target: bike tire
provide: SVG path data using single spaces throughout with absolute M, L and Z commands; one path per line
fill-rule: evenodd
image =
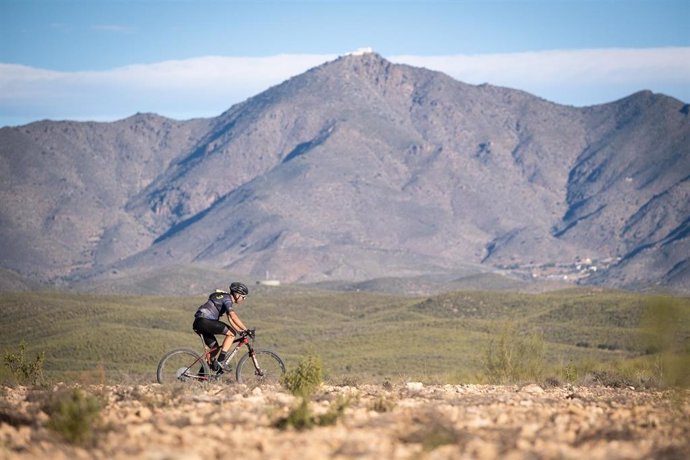
M 200 354 L 193 350 L 184 348 L 173 350 L 164 355 L 159 362 L 157 369 L 157 380 L 159 384 L 167 385 L 177 383 L 195 383 L 207 381 L 211 373 L 208 365 Z
M 259 385 L 278 385 L 285 371 L 285 365 L 282 359 L 276 353 L 269 350 L 254 350 L 257 361 L 264 375 L 258 374 L 248 352 L 239 360 L 236 370 L 236 382 L 254 386 Z

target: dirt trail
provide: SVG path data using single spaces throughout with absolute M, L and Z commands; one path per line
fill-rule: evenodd
M 69 444 L 48 427 L 50 416 L 41 410 L 51 392 L 18 388 L 0 388 L 0 459 L 48 458 L 53 459 L 200 459 L 217 458 L 270 459 L 412 459 L 424 458 L 435 459 L 685 459 L 690 458 L 690 392 L 643 391 L 597 387 L 571 387 L 543 389 L 537 385 L 513 386 L 452 385 L 428 386 L 413 382 L 401 385 L 344 387 L 323 386 L 311 402 L 308 410 L 316 417 L 327 413 L 339 403 L 346 408 L 334 424 L 302 430 L 275 428 L 276 422 L 286 417 L 299 401 L 283 389 L 249 388 L 242 386 L 171 389 L 156 385 L 134 386 L 92 386 L 84 389 L 99 398 L 103 405 L 100 422 L 93 424 L 93 439 L 80 448 Z

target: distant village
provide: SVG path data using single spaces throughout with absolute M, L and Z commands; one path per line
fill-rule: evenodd
M 553 263 L 538 264 L 534 263 L 524 264 L 517 263 L 497 266 L 497 268 L 504 270 L 509 270 L 514 273 L 520 273 L 533 279 L 558 280 L 574 282 L 587 278 L 600 271 L 607 270 L 611 265 L 620 261 L 621 257 L 607 257 L 609 258 L 597 259 L 586 258 L 582 259 L 578 258 L 572 263 Z

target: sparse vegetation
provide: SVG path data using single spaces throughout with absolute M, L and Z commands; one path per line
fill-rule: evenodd
M 277 350 L 288 364 L 298 362 L 307 350 L 319 350 L 321 380 L 352 386 L 368 383 L 413 381 L 456 384 L 486 381 L 539 380 L 550 377 L 567 383 L 592 382 L 595 371 L 627 372 L 631 381 L 665 385 L 681 385 L 688 368 L 690 325 L 690 299 L 653 296 L 595 289 L 576 289 L 540 294 L 522 294 L 503 292 L 459 291 L 426 298 L 404 297 L 357 292 L 342 293 L 290 286 L 256 293 L 241 318 L 260 332 L 258 346 Z M 30 365 L 38 352 L 44 357 L 42 373 L 45 379 L 87 383 L 150 382 L 158 360 L 172 346 L 200 347 L 198 339 L 191 330 L 190 315 L 201 299 L 54 293 L 49 296 L 29 291 L 21 294 L 0 294 L 0 329 L 0 349 L 19 356 L 15 348 L 22 339 L 27 342 L 23 362 Z M 49 324 L 34 321 L 39 305 L 52 311 L 54 320 Z M 18 381 L 6 365 L 0 367 L 0 382 Z M 532 363 L 515 364 L 515 354 L 532 359 Z M 673 311 L 664 313 L 664 307 L 649 308 L 658 302 L 670 304 Z M 674 336 L 672 346 L 657 339 Z M 500 327 L 510 323 L 512 332 Z M 490 360 L 487 350 L 494 347 Z
M 325 426 L 334 425 L 343 416 L 345 411 L 350 405 L 352 401 L 352 396 L 338 395 L 335 401 L 331 403 L 327 412 L 315 418 L 319 426 Z
M 315 426 L 325 426 L 335 424 L 342 416 L 345 410 L 351 402 L 351 398 L 339 396 L 335 401 L 331 403 L 327 412 L 319 415 L 313 414 L 310 408 L 310 401 L 316 391 L 323 382 L 323 367 L 321 358 L 313 353 L 300 360 L 296 367 L 287 371 L 282 380 L 283 384 L 291 393 L 299 398 L 299 402 L 289 413 L 287 417 L 276 420 L 275 427 L 284 428 L 292 427 L 299 430 L 309 429 Z
M 401 437 L 401 441 L 409 443 L 418 443 L 422 445 L 423 450 L 427 452 L 448 444 L 458 444 L 462 439 L 461 433 L 441 414 L 439 414 L 434 411 L 429 411 L 431 412 L 419 414 L 415 429 Z
M 325 385 L 309 400 L 289 396 L 279 388 L 250 389 L 239 385 L 214 385 L 171 391 L 169 387 L 151 384 L 138 386 L 124 385 L 59 386 L 43 389 L 16 386 L 0 388 L 0 423 L 4 426 L 0 451 L 12 458 L 148 458 L 152 456 L 215 458 L 231 445 L 241 445 L 249 459 L 286 454 L 285 446 L 295 446 L 303 458 L 425 458 L 431 450 L 441 458 L 560 458 L 565 450 L 576 458 L 591 456 L 593 445 L 602 458 L 618 457 L 623 452 L 633 452 L 625 458 L 683 458 L 687 448 L 680 435 L 690 428 L 686 409 L 688 390 L 638 391 L 582 385 L 569 388 L 545 388 L 543 393 L 530 391 L 532 386 L 416 385 L 412 392 L 407 384 L 379 385 L 366 384 L 356 389 Z M 157 402 L 172 399 L 172 404 Z
M 690 386 L 690 335 L 687 328 L 690 316 L 690 310 L 676 299 L 664 298 L 657 298 L 651 300 L 643 317 L 642 323 L 643 329 L 647 334 L 648 342 L 648 350 L 652 350 L 655 355 L 655 362 L 659 379 L 667 386 L 677 386 L 686 387 Z
M 291 427 L 298 430 L 303 430 L 312 428 L 316 426 L 327 426 L 336 424 L 339 419 L 343 416 L 345 411 L 350 405 L 352 401 L 352 397 L 340 395 L 329 406 L 328 410 L 324 413 L 319 415 L 314 414 L 310 408 L 310 402 L 308 398 L 301 397 L 298 404 L 292 408 L 286 417 L 278 419 L 274 424 L 277 428 L 285 429 Z
M 370 409 L 380 413 L 391 412 L 397 405 L 396 401 L 392 398 L 388 396 L 383 395 L 376 398 L 372 404 L 371 403 Z
M 300 398 L 299 404 L 292 408 L 286 417 L 278 419 L 274 424 L 275 427 L 282 429 L 286 429 L 290 427 L 299 430 L 311 429 L 315 424 L 314 417 L 309 407 L 309 401 L 305 398 Z
M 28 359 L 26 355 L 26 344 L 23 339 L 19 345 L 19 350 L 15 353 L 7 351 L 4 356 L 4 363 L 10 370 L 15 379 L 22 383 L 26 383 L 34 385 L 43 382 L 43 368 L 45 360 L 45 352 L 37 353 L 33 360 Z
M 283 375 L 282 380 L 283 385 L 294 395 L 304 398 L 309 398 L 322 383 L 323 379 L 323 367 L 321 357 L 312 354 L 300 360 L 297 366 L 289 370 Z
M 95 442 L 95 435 L 100 426 L 100 418 L 101 404 L 97 397 L 79 388 L 74 388 L 67 391 L 59 392 L 47 406 L 46 410 L 50 417 L 48 425 L 51 429 L 63 436 L 66 441 L 74 444 L 83 445 Z
M 490 383 L 502 383 L 530 381 L 534 382 L 542 379 L 545 367 L 544 351 L 544 340 L 539 334 L 531 333 L 521 337 L 512 323 L 507 323 L 503 327 L 498 337 L 490 341 L 485 356 L 485 376 Z

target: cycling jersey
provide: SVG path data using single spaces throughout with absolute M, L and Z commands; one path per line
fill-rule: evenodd
M 229 293 L 222 291 L 216 291 L 210 295 L 208 301 L 199 307 L 194 316 L 199 319 L 199 317 L 218 321 L 223 314 L 230 313 L 233 309 L 233 302 L 232 297 Z

